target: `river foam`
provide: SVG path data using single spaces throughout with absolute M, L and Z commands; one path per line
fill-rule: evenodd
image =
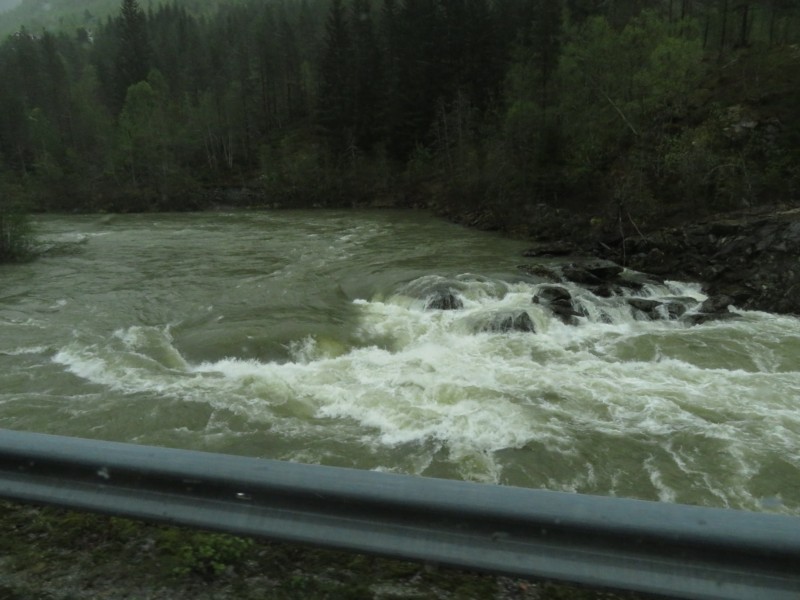
M 232 356 L 217 360 L 190 362 L 176 349 L 169 326 L 135 326 L 118 330 L 107 340 L 77 338 L 52 358 L 77 377 L 128 395 L 156 394 L 170 402 L 207 405 L 214 414 L 207 421 L 207 433 L 261 430 L 276 438 L 293 438 L 293 450 L 282 450 L 276 457 L 519 485 L 691 503 L 800 512 L 800 484 L 776 480 L 772 472 L 800 475 L 800 377 L 786 340 L 800 340 L 800 320 L 758 313 L 740 313 L 741 319 L 692 327 L 677 319 L 648 320 L 621 297 L 599 298 L 583 288 L 566 284 L 584 315 L 568 325 L 531 299 L 542 284 L 463 275 L 456 277 L 424 276 L 352 304 L 359 318 L 346 337 L 307 336 L 288 343 L 286 361 L 263 361 Z M 698 286 L 673 282 L 640 290 L 639 298 L 683 299 L 690 313 L 703 297 Z M 494 314 L 525 311 L 537 333 L 486 329 Z M 429 290 L 450 289 L 463 304 L 459 310 L 428 310 Z

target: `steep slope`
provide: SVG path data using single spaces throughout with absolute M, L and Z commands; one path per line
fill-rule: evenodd
M 24 27 L 29 31 L 35 33 L 42 30 L 71 32 L 80 27 L 91 28 L 111 15 L 119 12 L 120 0 L 0 0 L 0 36 L 4 37 Z M 220 0 L 173 0 L 175 5 L 184 6 L 192 12 L 204 13 L 220 5 Z M 162 2 L 153 2 L 154 8 Z

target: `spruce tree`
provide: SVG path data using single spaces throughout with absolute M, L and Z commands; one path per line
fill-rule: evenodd
M 326 24 L 324 53 L 321 60 L 319 101 L 318 106 L 318 121 L 336 162 L 341 162 L 353 144 L 353 78 L 352 41 L 344 9 L 341 0 L 332 0 Z
M 137 0 L 122 0 L 120 12 L 117 22 L 118 46 L 115 62 L 115 73 L 114 77 L 116 109 L 121 109 L 125 101 L 128 88 L 135 83 L 146 80 L 151 66 L 151 47 L 148 39 L 146 17 Z
M 374 31 L 369 0 L 354 0 L 352 10 L 354 58 L 354 130 L 355 142 L 361 150 L 369 150 L 377 140 L 377 125 L 379 106 L 379 88 L 381 76 L 381 59 L 380 52 Z

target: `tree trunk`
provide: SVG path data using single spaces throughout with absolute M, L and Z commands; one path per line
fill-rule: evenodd
M 748 28 L 749 8 L 749 4 L 746 2 L 740 6 L 742 13 L 740 32 L 739 46 L 744 47 L 748 46 Z
M 724 52 L 725 46 L 727 39 L 727 31 L 728 9 L 729 4 L 728 0 L 722 0 L 721 27 L 720 42 L 719 51 L 720 60 Z

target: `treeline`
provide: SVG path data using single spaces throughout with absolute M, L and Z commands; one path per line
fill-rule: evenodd
M 688 206 L 695 210 L 735 208 L 753 202 L 796 199 L 800 159 L 800 88 L 800 3 L 795 0 L 494 0 L 305 0 L 232 2 L 220 6 L 211 18 L 171 3 L 144 10 L 135 0 L 123 0 L 119 13 L 97 27 L 69 32 L 19 31 L 0 45 L 0 193 L 27 195 L 40 210 L 107 210 L 120 211 L 193 209 L 224 198 L 219 189 L 247 187 L 251 202 L 297 206 L 371 203 L 432 204 L 455 213 L 477 212 L 499 225 L 531 223 L 556 208 L 579 209 L 601 223 L 614 211 L 634 222 Z

